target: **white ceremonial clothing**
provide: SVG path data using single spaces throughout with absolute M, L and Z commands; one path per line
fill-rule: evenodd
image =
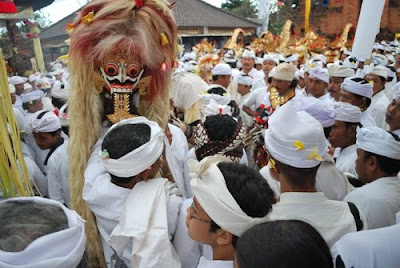
M 198 161 L 197 157 L 195 153 L 195 149 L 193 146 L 188 152 L 186 156 L 185 167 L 185 171 L 184 176 L 185 174 L 185 180 L 186 192 L 189 198 L 192 197 L 193 197 L 193 192 L 190 185 L 190 180 L 189 171 L 188 160 L 191 159 Z M 245 149 L 243 149 L 243 155 L 239 161 L 240 164 L 248 165 L 248 160 L 247 155 Z
M 364 127 L 376 127 L 377 125 L 375 121 L 370 114 L 370 111 L 367 109 L 361 113 L 360 120 L 360 124 Z
M 336 166 L 341 172 L 350 174 L 356 178 L 358 178 L 358 175 L 355 168 L 355 161 L 357 158 L 357 148 L 356 143 L 345 148 L 340 150 L 340 154 L 339 155 L 336 159 Z
M 386 227 L 396 223 L 395 214 L 400 211 L 400 177 L 384 177 L 367 184 L 349 193 L 344 199 L 344 201 L 356 204 L 363 212 L 366 218 L 368 225 L 368 229 L 372 229 Z
M 390 102 L 385 93 L 384 89 L 373 96 L 371 100 L 371 104 L 367 109 L 374 120 L 376 124 L 376 126 L 385 129 L 390 129 L 385 121 L 385 118 L 387 107 L 390 103 Z
M 327 102 L 330 103 L 330 104 L 334 102 L 334 99 L 331 97 L 329 92 L 327 92 L 327 93 L 317 99 Z
M 22 100 L 20 96 L 16 95 L 16 100 L 14 104 L 13 103 L 13 107 L 17 109 L 21 112 L 24 112 L 24 110 L 22 106 L 23 102 L 22 104 Z
M 268 87 L 268 84 L 266 84 L 264 77 L 262 78 L 260 78 L 254 81 L 253 86 L 252 84 L 252 89 L 253 91 L 259 88 L 264 88 Z
M 54 111 L 55 109 L 55 108 L 52 103 L 52 100 L 48 97 L 43 97 L 42 100 L 43 106 L 43 110 Z
M 400 267 L 400 256 L 399 252 L 400 246 L 400 223 L 392 226 L 388 227 L 347 234 L 341 238 L 338 242 L 335 243 L 331 249 L 332 256 L 335 261 L 339 254 L 345 266 L 345 267 L 376 268 L 380 267 L 391 268 L 396 268 Z
M 318 192 L 323 192 L 326 197 L 330 200 L 342 201 L 347 194 L 352 191 L 353 187 L 348 181 L 347 177 L 339 170 L 335 166 L 335 164 L 331 156 L 327 154 L 323 157 L 324 161 L 323 161 L 318 169 L 316 177 L 316 183 L 315 185 Z M 268 166 L 265 166 L 259 171 L 262 176 L 266 179 L 271 188 L 278 197 L 281 193 L 280 186 L 280 182 L 276 180 L 271 176 L 270 171 Z
M 184 169 L 186 160 L 186 156 L 188 151 L 188 144 L 187 139 L 185 135 L 181 129 L 172 124 L 168 124 L 169 129 L 172 136 L 172 144 L 169 144 L 168 139 L 165 139 L 165 153 L 169 168 L 176 183 L 183 197 L 187 197 L 186 189 L 184 177 Z
M 48 190 L 50 199 L 56 200 L 63 204 L 66 204 L 69 208 L 70 204 L 69 179 L 69 170 L 68 147 L 68 140 L 64 140 L 64 143 L 57 148 L 51 155 L 48 160 L 46 168 L 46 175 L 48 183 Z
M 253 117 L 249 115 L 242 110 L 243 105 L 250 97 L 251 96 L 251 92 L 247 93 L 249 94 L 244 95 L 240 95 L 240 99 L 238 105 L 240 109 L 240 116 L 242 120 L 244 126 L 248 127 L 248 128 L 253 126 Z M 251 110 L 256 109 L 253 107 L 249 107 Z
M 339 201 L 329 200 L 320 192 L 285 192 L 280 195 L 280 201 L 274 205 L 272 211 L 269 215 L 271 221 L 276 220 L 286 220 L 293 219 L 305 221 L 314 227 L 322 236 L 330 247 L 345 234 L 357 231 L 355 221 L 347 203 Z M 359 209 L 360 217 L 364 224 L 363 230 L 367 228 L 362 212 Z
M 27 169 L 29 178 L 31 182 L 31 183 L 36 185 L 39 191 L 42 196 L 48 196 L 48 183 L 47 178 L 42 172 L 32 157 L 34 155 L 31 151 L 30 147 L 28 145 L 21 141 L 22 151 Z M 21 177 L 22 175 L 22 171 L 18 162 L 19 173 L 20 171 Z
M 240 73 L 242 75 L 247 75 L 251 76 L 254 80 L 258 80 L 259 79 L 264 78 L 265 75 L 263 71 L 259 71 L 255 68 L 253 68 L 248 74 L 244 73 L 242 69 Z
M 197 267 L 198 268 L 232 268 L 234 267 L 234 263 L 233 259 L 232 261 L 212 260 L 209 260 L 202 256 Z
M 244 105 L 250 108 L 250 107 L 254 107 L 253 110 L 254 111 L 262 104 L 263 104 L 267 107 L 271 106 L 271 104 L 269 98 L 269 93 L 267 88 L 260 88 L 250 92 L 249 94 L 251 94 L 250 97 L 242 104 Z
M 104 254 L 107 264 L 110 264 L 111 257 L 114 253 L 109 244 L 109 238 L 113 230 L 119 223 L 121 213 L 131 189 L 120 187 L 111 182 L 111 177 L 104 167 L 100 160 L 99 153 L 101 147 L 102 139 L 99 139 L 94 148 L 87 165 L 85 172 L 85 182 L 82 195 L 85 201 L 95 215 L 98 228 L 101 236 Z M 171 240 L 176 230 L 180 207 L 182 203 L 182 199 L 175 195 L 170 195 L 167 202 L 167 212 L 169 236 Z M 132 251 L 132 243 L 125 248 L 125 249 L 120 257 L 128 267 L 131 267 L 130 259 Z M 181 240 L 186 239 L 183 236 Z

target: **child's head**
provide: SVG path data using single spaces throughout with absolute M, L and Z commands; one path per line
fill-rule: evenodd
M 32 133 L 35 139 L 36 143 L 40 149 L 45 150 L 50 148 L 60 142 L 61 136 L 61 124 L 60 120 L 53 112 L 47 111 L 39 111 L 35 113 L 35 118 L 32 123 L 32 129 L 33 127 Z
M 329 248 L 320 234 L 310 224 L 297 220 L 284 220 L 280 221 L 273 221 L 260 224 L 253 227 L 245 232 L 240 238 L 236 247 L 235 268 L 241 268 L 282 267 L 315 267 L 328 268 L 333 267 L 332 259 Z
M 157 123 L 150 121 L 143 117 L 136 117 L 130 119 L 124 120 L 119 123 L 112 126 L 106 134 L 103 140 L 101 148 L 101 159 L 105 167 L 110 174 L 114 182 L 121 183 L 127 183 L 133 180 L 134 177 L 140 175 L 140 180 L 146 180 L 155 177 L 161 165 L 160 157 L 163 151 L 164 146 L 163 139 L 164 135 L 162 130 Z
M 238 162 L 243 155 L 244 141 L 246 134 L 245 129 L 241 122 L 228 115 L 210 115 L 203 119 L 197 124 L 195 134 L 194 132 L 195 144 L 195 152 L 196 156 L 199 161 L 206 157 L 219 154 L 227 157 L 234 161 Z
M 195 172 L 196 176 L 192 178 L 191 183 L 194 194 L 194 200 L 192 205 L 188 210 L 186 219 L 189 235 L 193 240 L 216 247 L 217 246 L 233 248 L 239 236 L 246 230 L 256 224 L 267 220 L 265 216 L 269 213 L 275 201 L 274 194 L 265 179 L 255 170 L 244 165 L 230 162 L 220 162 L 227 161 L 224 157 L 216 156 L 218 157 L 209 157 L 200 162 Z

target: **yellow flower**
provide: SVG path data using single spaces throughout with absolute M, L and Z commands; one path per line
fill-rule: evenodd
M 318 149 L 314 148 L 310 153 L 307 159 L 307 160 L 311 160 L 314 159 L 319 161 L 323 161 L 322 157 L 319 154 L 319 153 Z
M 275 169 L 275 167 L 276 163 L 274 159 L 270 159 L 268 162 L 268 167 L 271 169 Z
M 162 32 L 160 35 L 160 39 L 162 47 L 163 46 L 167 46 L 169 43 L 169 41 L 165 33 Z
M 83 22 L 85 24 L 89 24 L 93 22 L 94 20 L 94 12 L 92 11 L 90 12 L 86 15 L 81 18 L 81 22 Z
M 305 149 L 305 146 L 303 142 L 299 141 L 294 141 L 293 144 L 296 149 L 296 150 L 301 151 Z

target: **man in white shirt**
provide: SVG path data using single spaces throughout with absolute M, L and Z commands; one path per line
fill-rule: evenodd
M 355 75 L 355 71 L 352 69 L 348 67 L 342 65 L 334 64 L 330 64 L 328 68 L 329 80 L 328 91 L 331 97 L 336 101 L 338 101 L 340 96 L 341 86 L 341 85 L 346 77 L 350 77 Z
M 362 128 L 357 131 L 357 152 L 356 169 L 360 180 L 367 184 L 348 194 L 344 200 L 355 203 L 363 212 L 366 217 L 369 229 L 379 228 L 389 226 L 395 224 L 395 214 L 400 211 L 400 179 L 397 175 L 400 170 L 400 138 L 395 134 L 386 131 L 377 127 L 371 128 Z
M 393 98 L 391 103 L 387 106 L 386 115 L 386 122 L 389 126 L 390 127 L 390 131 L 400 136 L 400 92 L 398 92 Z
M 267 87 L 268 84 L 269 74 L 273 68 L 277 66 L 279 63 L 279 59 L 274 55 L 269 54 L 265 54 L 262 59 L 262 70 L 264 74 L 264 78 L 260 78 L 254 81 L 253 89 L 263 88 Z
M 23 111 L 21 98 L 20 96 L 24 91 L 24 85 L 27 81 L 27 79 L 19 76 L 13 76 L 8 79 L 9 84 L 13 85 L 15 88 L 15 92 L 16 100 L 13 104 L 14 107 L 18 109 L 22 112 Z
M 336 118 L 328 139 L 331 144 L 333 148 L 341 148 L 340 154 L 336 160 L 336 167 L 344 173 L 349 173 L 354 177 L 358 177 L 355 168 L 355 161 L 357 157 L 356 146 L 356 129 L 360 126 L 360 122 L 361 110 L 356 106 L 352 105 L 348 103 L 339 102 L 335 104 Z
M 261 71 L 259 71 L 255 68 L 254 68 L 256 56 L 254 51 L 245 50 L 242 54 L 241 61 L 242 67 L 241 74 L 245 74 L 250 76 L 254 78 L 252 79 L 258 79 L 263 77 L 264 75 L 265 74 Z
M 265 133 L 265 148 L 268 154 L 270 169 L 275 173 L 281 184 L 281 192 L 280 201 L 274 206 L 269 220 L 299 219 L 308 223 L 318 230 L 329 246 L 331 246 L 346 233 L 362 230 L 362 212 L 353 214 L 347 203 L 339 201 L 328 200 L 323 193 L 317 192 L 315 186 L 316 174 L 320 164 L 329 147 L 321 124 L 306 112 L 297 112 L 289 105 L 284 105 L 269 118 L 269 127 Z
M 315 97 L 324 101 L 328 101 L 332 102 L 333 100 L 327 90 L 328 89 L 329 79 L 328 71 L 324 68 L 320 67 L 316 67 L 312 69 L 311 69 L 309 73 L 309 85 L 307 88 L 308 93 Z
M 240 95 L 239 103 L 238 104 L 240 111 L 240 116 L 242 120 L 244 125 L 248 128 L 252 127 L 253 125 L 253 118 L 242 109 L 245 102 L 251 97 L 251 93 L 253 81 L 253 79 L 249 76 L 244 75 L 240 75 L 237 81 L 238 87 L 238 92 Z M 250 107 L 251 110 L 255 109 L 255 107 Z
M 368 110 L 370 114 L 376 123 L 376 126 L 380 127 L 384 129 L 389 129 L 385 121 L 385 114 L 387 106 L 390 102 L 386 95 L 384 91 L 387 77 L 387 67 L 380 65 L 374 67 L 366 73 L 365 79 L 368 81 L 373 83 L 373 95 L 371 99 L 371 104 Z
M 377 125 L 374 120 L 371 116 L 368 109 L 371 103 L 371 99 L 373 94 L 373 86 L 366 80 L 362 78 L 354 76 L 355 77 L 349 77 L 345 79 L 341 86 L 339 101 L 349 103 L 359 107 L 362 113 L 361 115 L 360 122 L 363 127 L 372 127 Z

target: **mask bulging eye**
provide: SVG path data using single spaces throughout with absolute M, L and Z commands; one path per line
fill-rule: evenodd
M 105 67 L 104 69 L 106 74 L 110 76 L 114 76 L 118 75 L 118 68 L 116 64 L 112 63 L 108 63 Z
M 139 72 L 138 68 L 134 65 L 130 65 L 127 69 L 126 74 L 130 77 L 134 78 L 135 77 L 139 74 Z

